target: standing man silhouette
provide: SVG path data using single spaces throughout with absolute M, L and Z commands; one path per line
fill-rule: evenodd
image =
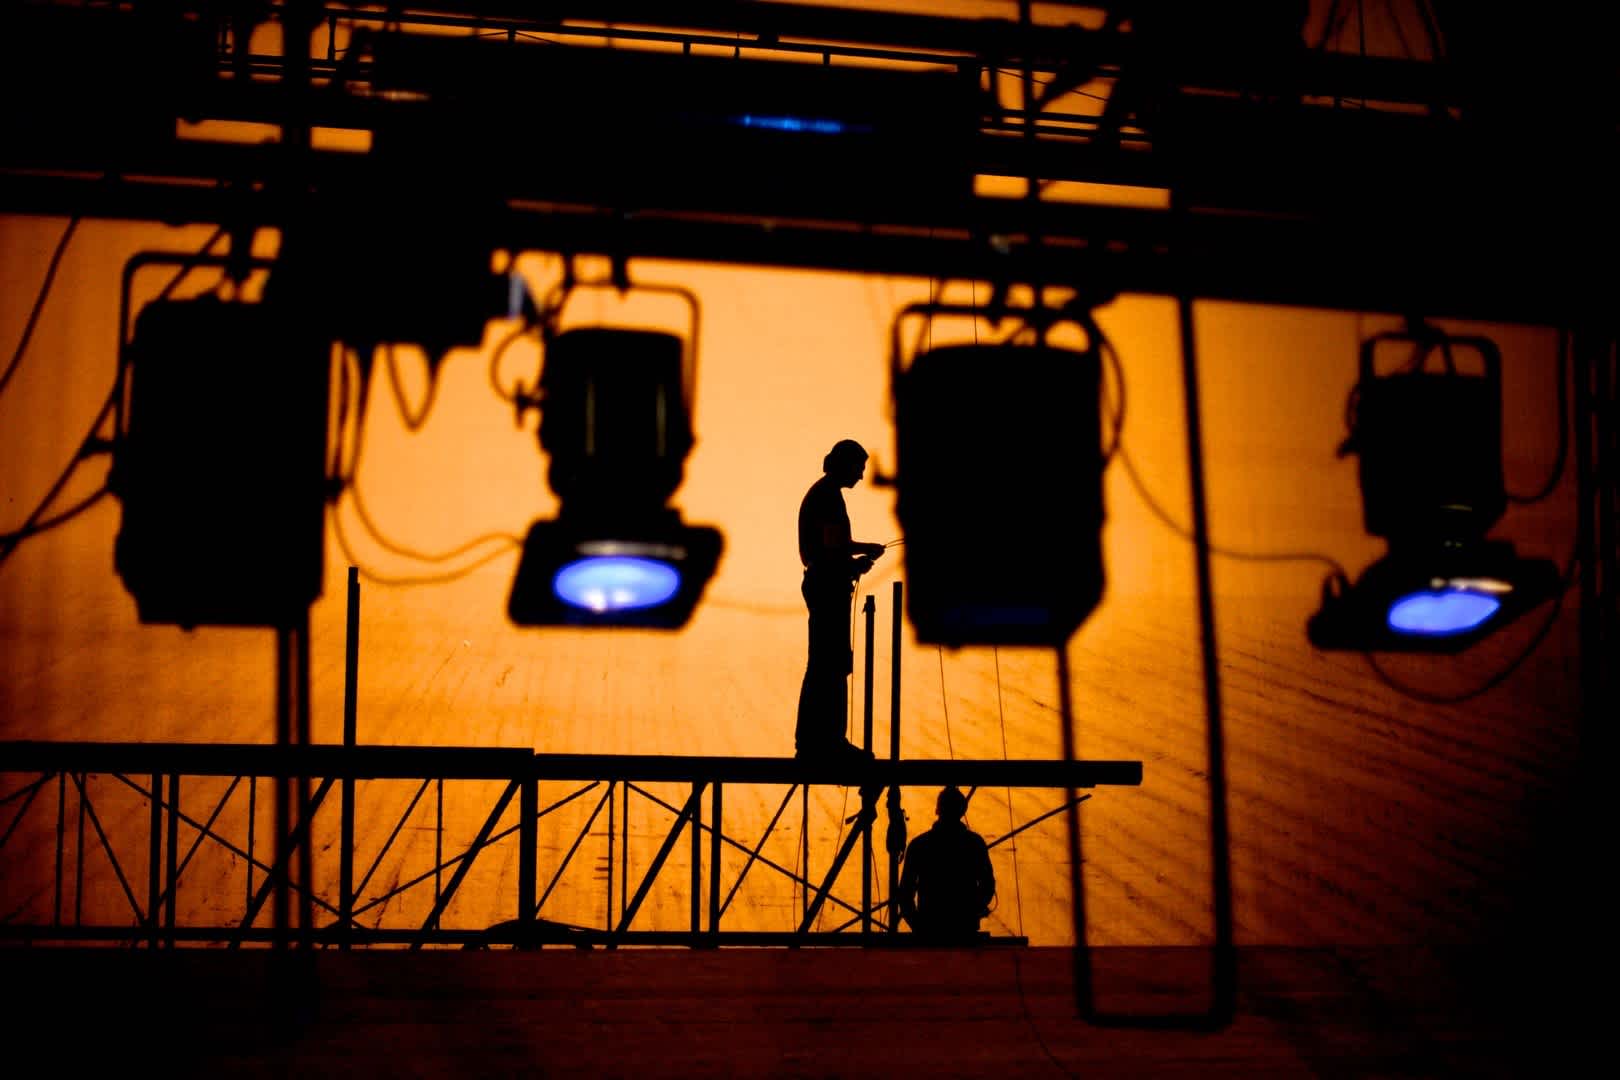
M 847 439 L 837 442 L 823 459 L 823 475 L 811 485 L 800 505 L 798 520 L 798 546 L 804 573 L 801 589 L 808 611 L 808 657 L 797 710 L 796 755 L 802 759 L 871 761 L 871 753 L 850 743 L 847 737 L 847 677 L 852 674 L 851 603 L 856 581 L 885 550 L 882 544 L 854 541 L 842 492 L 861 481 L 869 455 L 859 443 Z
M 972 941 L 978 936 L 980 922 L 989 912 L 989 905 L 995 894 L 995 880 L 986 842 L 964 822 L 968 800 L 957 787 L 944 787 L 937 798 L 937 820 L 932 827 L 912 840 L 905 853 L 898 895 L 898 911 L 916 934 L 948 942 Z

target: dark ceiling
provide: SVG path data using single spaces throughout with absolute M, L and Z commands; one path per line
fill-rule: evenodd
M 0 211 L 256 227 L 392 214 L 485 236 L 492 247 L 1074 285 L 1098 296 L 1144 293 L 1561 325 L 1602 317 L 1611 289 L 1616 63 L 1599 55 L 1615 17 L 1557 3 L 1510 22 L 1476 4 L 1410 3 L 1425 33 L 1403 57 L 1324 48 L 1307 37 L 1309 3 L 1040 5 L 1044 22 L 899 14 L 776 2 L 646 3 L 442 0 L 373 7 L 291 1 L 72 4 L 12 1 L 0 20 Z M 179 136 L 178 121 L 249 120 L 281 128 L 275 142 L 218 144 Z M 1157 191 L 1164 199 L 1151 207 L 1056 201 L 1054 180 Z M 252 29 L 275 23 L 312 42 L 311 56 L 264 51 Z M 323 149 L 312 128 L 368 129 L 367 153 Z M 1037 197 L 977 195 L 975 177 L 1035 178 Z M 1344 20 L 1357 5 L 1332 3 L 1327 16 Z

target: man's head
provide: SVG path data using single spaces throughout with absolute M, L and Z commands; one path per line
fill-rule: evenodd
M 937 815 L 941 821 L 954 821 L 962 819 L 967 809 L 967 800 L 963 793 L 956 786 L 950 786 L 942 789 L 936 803 Z
M 823 464 L 824 473 L 834 478 L 843 487 L 853 487 L 864 475 L 868 454 L 858 442 L 848 439 L 844 439 L 835 444 L 825 457 Z

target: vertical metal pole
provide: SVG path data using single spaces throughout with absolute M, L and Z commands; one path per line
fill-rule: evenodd
M 254 882 L 254 863 L 257 817 L 257 776 L 251 776 L 249 787 L 247 837 L 245 868 L 246 888 L 244 910 L 252 904 L 255 893 Z
M 271 873 L 275 879 L 272 884 L 272 921 L 274 945 L 278 948 L 286 948 L 290 917 L 289 896 L 287 881 L 289 868 L 285 863 L 291 816 L 291 777 L 279 772 L 274 779 L 274 823 L 272 841 Z M 293 629 L 283 626 L 276 629 L 276 744 L 281 747 L 289 747 L 294 743 L 292 717 L 294 705 L 291 681 Z
M 351 749 L 357 745 L 357 681 L 360 591 L 357 567 L 349 566 L 347 583 L 347 614 L 345 660 L 345 685 L 343 731 L 343 745 Z M 341 799 L 340 877 L 339 916 L 341 949 L 349 949 L 350 943 L 354 903 L 353 882 L 355 783 L 353 775 L 346 775 L 342 781 Z
M 174 946 L 174 931 L 176 926 L 178 877 L 178 824 L 180 813 L 180 779 L 178 773 L 170 773 L 168 787 L 166 879 L 166 898 L 165 925 L 168 932 L 166 944 L 171 950 Z
M 159 943 L 158 933 L 159 923 L 157 907 L 159 894 L 162 847 L 162 809 L 161 802 L 162 776 L 154 773 L 151 779 L 150 828 L 148 878 L 148 895 L 146 916 L 150 935 L 149 943 L 151 948 L 156 949 Z
M 702 813 L 700 796 L 701 784 L 694 780 L 692 793 L 691 844 L 690 887 L 691 893 L 690 929 L 696 945 L 696 935 L 701 931 L 702 869 L 702 854 L 701 837 Z
M 720 909 L 722 817 L 722 783 L 718 779 L 713 783 L 712 796 L 710 842 L 709 929 L 711 935 L 719 935 Z
M 864 657 L 864 748 L 869 754 L 873 752 L 873 734 L 874 722 L 873 711 L 874 677 L 873 668 L 875 624 L 875 598 L 868 593 L 863 607 L 865 636 Z M 862 933 L 869 934 L 872 929 L 872 879 L 873 857 L 871 828 L 862 831 L 862 884 L 861 923 Z
M 60 927 L 62 923 L 63 887 L 63 868 L 65 841 L 65 803 L 67 791 L 66 782 L 67 772 L 57 773 L 58 793 L 57 836 L 55 858 L 55 887 L 53 905 L 53 926 Z
M 538 822 L 538 770 L 534 768 L 531 757 L 529 773 L 520 779 L 519 808 L 518 926 L 520 941 L 528 941 L 536 913 Z M 611 789 L 607 795 L 611 806 Z
M 302 836 L 298 852 L 298 872 L 297 887 L 299 926 L 302 933 L 301 946 L 313 949 L 314 908 L 313 857 L 313 823 L 305 820 L 310 811 L 311 779 L 307 766 L 299 764 L 295 785 L 298 823 Z M 310 746 L 312 736 L 310 692 L 310 628 L 308 608 L 301 612 L 294 636 L 294 702 L 295 743 L 301 748 Z M 299 759 L 301 763 L 308 758 L 301 754 Z
M 1209 780 L 1214 932 L 1214 1014 L 1220 1022 L 1228 1022 L 1234 1014 L 1236 981 L 1224 745 L 1224 727 L 1212 579 L 1193 302 L 1189 295 L 1178 298 L 1192 519 L 1205 692 L 1207 768 Z M 1077 951 L 1084 951 L 1082 942 L 1077 940 Z
M 623 807 L 621 831 L 620 890 L 620 917 L 622 917 L 629 899 L 628 882 L 630 829 L 629 824 L 629 814 L 631 786 L 627 779 L 623 786 Z
M 435 779 L 436 800 L 434 840 L 435 844 L 434 859 L 434 895 L 436 912 L 443 897 L 443 882 L 444 854 L 443 850 L 444 828 L 444 780 L 442 776 Z M 433 929 L 439 929 L 438 915 L 434 916 Z
M 808 884 L 811 879 L 810 869 L 809 822 L 808 798 L 811 785 L 807 782 L 803 785 L 802 802 L 801 845 L 802 881 L 799 886 L 802 894 L 802 916 L 808 913 L 810 901 Z
M 611 930 L 613 925 L 614 876 L 615 862 L 614 854 L 615 836 L 615 812 L 614 787 L 617 781 L 609 780 L 608 809 L 606 878 L 607 889 L 605 929 Z
M 86 811 L 83 790 L 86 779 L 85 774 L 76 774 L 75 788 L 78 794 L 78 801 L 76 819 L 77 829 L 75 879 L 75 900 L 74 925 L 79 926 L 83 924 L 82 910 L 84 875 Z
M 891 761 L 898 761 L 900 753 L 901 713 L 901 630 L 903 618 L 903 583 L 897 579 L 893 584 L 892 599 L 891 682 L 889 757 Z M 895 903 L 899 893 L 901 851 L 895 850 L 895 845 L 891 843 L 889 853 L 889 879 L 888 896 L 890 901 L 889 926 L 890 933 L 898 933 L 900 921 Z M 889 819 L 889 832 L 891 837 L 903 836 L 903 814 L 898 785 L 889 787 L 886 806 Z

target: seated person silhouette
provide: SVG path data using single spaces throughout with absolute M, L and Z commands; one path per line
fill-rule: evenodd
M 957 787 L 944 787 L 937 799 L 937 820 L 932 827 L 912 840 L 905 852 L 898 899 L 899 912 L 915 934 L 946 942 L 974 941 L 978 936 L 980 921 L 989 914 L 989 905 L 995 894 L 994 874 L 984 839 L 964 823 L 967 799 Z

